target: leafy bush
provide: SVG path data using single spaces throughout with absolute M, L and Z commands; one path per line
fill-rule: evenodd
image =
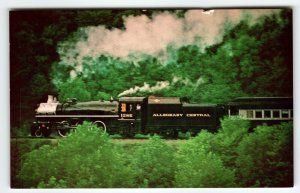
M 57 174 L 57 171 L 51 171 L 51 168 L 53 168 L 53 164 L 56 164 L 55 158 L 53 152 L 53 147 L 52 147 L 48 145 L 44 145 L 38 149 L 34 150 L 27 154 L 23 164 L 22 163 L 21 169 L 17 177 L 17 179 L 23 183 L 23 187 L 36 187 L 39 182 L 42 181 L 48 181 L 49 177 L 50 177 L 52 172 Z
M 59 98 L 61 101 L 65 101 L 69 98 L 73 98 L 75 96 L 80 101 L 87 101 L 91 99 L 91 94 L 88 90 L 87 92 L 87 87 L 84 81 L 80 78 L 75 78 L 77 79 L 70 80 L 62 83 L 60 87 L 59 86 L 60 93 Z
M 85 122 L 77 127 L 76 132 L 71 133 L 67 138 L 62 139 L 55 145 L 38 140 L 27 145 L 13 144 L 12 157 L 21 167 L 16 179 L 11 182 L 22 188 L 36 187 L 43 188 L 69 188 L 140 187 L 204 187 L 234 187 L 239 186 L 250 187 L 291 186 L 293 182 L 293 123 L 283 123 L 279 125 L 269 126 L 263 125 L 256 128 L 252 133 L 248 133 L 249 122 L 236 118 L 225 118 L 221 123 L 222 128 L 215 134 L 204 130 L 197 136 L 189 140 L 178 143 L 174 146 L 170 146 L 158 136 L 151 137 L 147 142 L 130 144 L 126 143 L 112 143 L 110 137 L 93 124 Z M 18 159 L 19 152 L 30 152 Z M 14 177 L 17 172 L 18 168 L 11 171 Z
M 147 135 L 141 134 L 135 134 L 134 138 L 137 139 L 149 139 L 150 137 L 150 136 L 148 133 Z
M 124 137 L 122 135 L 118 134 L 113 134 L 108 136 L 112 139 L 121 139 Z
M 150 188 L 159 187 L 172 187 L 174 179 L 175 164 L 174 159 L 174 153 L 175 153 L 174 149 L 169 146 L 159 137 L 155 135 L 155 136 L 151 137 L 147 143 L 141 145 L 137 150 L 134 156 L 135 158 L 134 167 L 137 171 L 136 176 L 136 182 L 138 186 L 143 187 L 152 187 Z
M 249 186 L 270 187 L 274 187 L 293 186 L 293 123 L 283 123 L 279 125 L 269 126 L 264 125 L 257 127 L 254 132 L 250 134 L 241 141 L 238 148 L 238 156 L 236 162 L 238 176 L 242 186 L 249 187 Z
M 52 176 L 47 183 L 43 182 L 43 181 L 38 184 L 38 188 L 67 188 L 66 182 L 63 180 L 59 180 L 59 181 L 54 177 Z
M 27 154 L 27 158 L 25 160 L 19 173 L 18 178 L 24 182 L 24 187 L 57 187 L 66 186 L 71 188 L 86 187 L 92 188 L 107 187 L 131 187 L 133 183 L 133 178 L 130 169 L 126 164 L 127 164 L 124 154 L 118 146 L 114 146 L 110 141 L 109 136 L 92 124 L 86 122 L 76 128 L 76 132 L 72 133 L 66 138 L 61 140 L 56 147 L 44 146 Z
M 219 131 L 214 137 L 215 138 L 211 140 L 215 142 L 214 152 L 220 156 L 223 161 L 223 162 L 226 167 L 235 168 L 235 162 L 237 155 L 237 148 L 244 137 L 248 135 L 248 131 L 250 127 L 250 122 L 247 120 L 242 119 L 238 117 L 225 117 L 221 122 L 221 127 Z
M 207 150 L 212 148 L 210 146 L 209 148 L 207 143 L 202 143 L 198 140 L 204 136 L 208 137 L 213 135 L 206 132 L 201 132 L 200 135 L 184 144 L 180 147 L 176 155 L 176 160 L 177 168 L 175 176 L 176 186 L 179 187 L 231 187 L 235 186 L 235 180 L 234 171 L 226 168 L 223 163 L 220 156 L 211 151 Z
M 178 138 L 181 139 L 190 139 L 192 135 L 191 132 L 185 132 L 187 133 L 179 132 L 178 134 Z
M 10 150 L 11 155 L 10 159 L 11 167 L 11 186 L 15 188 L 22 188 L 25 182 L 22 180 L 17 179 L 16 177 L 26 157 L 25 155 L 29 152 L 35 150 L 44 145 L 56 145 L 50 140 L 35 139 L 33 140 L 15 139 L 11 139 Z
M 240 142 L 247 133 L 248 135 L 249 121 L 241 119 L 237 117 L 225 117 L 221 122 L 221 126 L 220 130 L 216 133 L 212 133 L 205 130 L 202 130 L 198 135 L 198 136 L 193 139 L 195 143 L 204 145 L 202 147 L 208 152 L 212 152 L 220 157 L 223 162 L 224 166 L 234 168 L 235 166 L 235 160 L 237 156 L 237 148 Z
M 26 137 L 28 136 L 30 131 L 27 129 L 31 127 L 32 123 L 32 122 L 27 121 L 25 122 L 19 127 L 12 127 L 10 130 L 10 136 L 11 138 Z
M 211 133 L 204 130 L 199 133 L 198 136 L 193 139 L 186 144 L 182 146 L 178 152 L 176 157 L 178 166 L 178 170 L 176 174 L 176 182 L 179 187 L 231 187 L 236 185 L 235 180 L 235 160 L 237 156 L 236 150 L 240 142 L 247 133 L 249 126 L 249 122 L 236 117 L 225 117 L 221 122 L 221 129 L 216 133 Z

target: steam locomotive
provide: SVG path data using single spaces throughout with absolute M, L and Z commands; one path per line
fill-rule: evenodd
M 220 127 L 220 119 L 226 116 L 237 116 L 251 121 L 252 128 L 262 123 L 271 124 L 276 124 L 285 121 L 289 121 L 293 120 L 293 97 L 243 97 L 237 98 L 225 104 L 215 104 L 201 103 L 197 104 L 189 103 L 186 98 L 174 97 L 159 97 L 155 96 L 143 97 L 122 97 L 117 101 L 112 100 L 108 101 L 98 101 L 78 102 L 75 98 L 69 99 L 65 102 L 61 103 L 56 100 L 54 96 L 48 96 L 48 102 L 39 104 L 36 110 L 36 120 L 31 128 L 31 135 L 38 137 L 48 137 L 52 132 L 56 131 L 60 136 L 65 137 L 69 131 L 75 128 L 84 121 L 88 121 L 92 122 L 110 134 L 120 134 L 127 137 L 131 137 L 137 134 L 151 134 L 156 133 L 165 136 L 177 137 L 179 132 L 190 132 L 194 135 L 204 129 L 214 132 Z

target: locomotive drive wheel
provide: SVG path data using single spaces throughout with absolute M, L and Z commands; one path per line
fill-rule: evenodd
M 42 137 L 42 134 L 41 129 L 37 129 L 35 132 L 35 136 L 38 137 Z
M 69 123 L 66 121 L 62 121 L 61 124 L 62 127 L 57 128 L 57 131 L 58 135 L 62 136 L 60 137 L 65 137 L 69 134 L 70 130 L 68 127 L 69 127 Z
M 65 137 L 69 134 L 70 130 L 71 129 L 57 129 L 58 134 L 62 137 Z
M 98 127 L 103 129 L 101 130 L 105 131 L 103 132 L 106 133 L 106 130 L 107 128 L 105 123 L 101 121 L 96 121 L 92 123 L 94 124 Z
M 42 135 L 41 129 L 36 126 L 32 126 L 31 129 L 31 136 L 36 137 L 41 137 Z
M 47 128 L 43 128 L 41 131 L 42 135 L 45 137 L 49 137 L 51 133 L 51 128 L 49 127 L 45 127 Z

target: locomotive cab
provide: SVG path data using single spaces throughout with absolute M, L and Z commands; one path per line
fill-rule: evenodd
M 138 133 L 143 132 L 144 126 L 142 120 L 144 120 L 144 115 L 145 114 L 141 113 L 146 111 L 146 107 L 145 103 L 146 97 L 121 97 L 119 100 L 119 111 L 118 109 L 119 115 L 119 120 L 122 124 L 124 126 L 123 133 L 128 135 L 132 135 L 134 133 Z

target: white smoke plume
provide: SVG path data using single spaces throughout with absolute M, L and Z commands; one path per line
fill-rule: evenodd
M 196 87 L 200 85 L 201 84 L 205 83 L 205 80 L 201 77 L 200 77 L 195 81 L 194 82 L 187 78 L 183 78 L 178 76 L 173 76 L 172 83 L 171 83 L 172 85 L 178 82 L 179 82 L 185 85 L 186 86 L 192 86 Z
M 124 91 L 117 96 L 119 97 L 137 93 L 140 92 L 146 92 L 153 93 L 153 92 L 169 88 L 172 86 L 174 86 L 175 83 L 179 82 L 187 86 L 194 86 L 194 87 L 198 86 L 203 83 L 204 83 L 204 81 L 201 77 L 195 82 L 193 82 L 187 78 L 177 77 L 179 76 L 174 76 L 171 82 L 171 83 L 168 81 L 160 81 L 155 84 L 155 85 L 151 87 L 148 83 L 144 82 L 144 85 L 140 87 L 138 86 L 136 86 L 127 90 Z
M 206 11 L 195 9 L 186 12 L 183 18 L 179 18 L 175 15 L 167 11 L 153 16 L 152 20 L 145 15 L 135 16 L 130 16 L 124 19 L 125 30 L 117 29 L 108 30 L 105 26 L 89 27 L 85 29 L 87 35 L 87 39 L 78 41 L 73 47 L 69 47 L 68 50 L 64 50 L 64 56 L 60 56 L 63 63 L 73 65 L 78 72 L 82 69 L 82 59 L 85 57 L 91 57 L 95 58 L 103 55 L 107 55 L 127 60 L 132 56 L 138 56 L 141 54 L 148 54 L 156 57 L 161 56 L 165 56 L 167 45 L 178 47 L 189 44 L 193 44 L 200 40 L 203 45 L 210 45 L 219 41 L 224 22 L 228 21 L 234 24 L 240 21 L 246 13 L 251 15 L 253 20 L 262 15 L 269 14 L 279 10 L 269 9 L 221 9 Z
M 136 86 L 133 88 L 127 89 L 129 90 L 124 91 L 117 96 L 119 97 L 127 95 L 132 94 L 139 92 L 150 92 L 150 93 L 161 90 L 168 88 L 170 84 L 168 81 L 160 81 L 155 84 L 155 85 L 151 87 L 148 83 L 144 83 L 144 85 L 142 87 Z

